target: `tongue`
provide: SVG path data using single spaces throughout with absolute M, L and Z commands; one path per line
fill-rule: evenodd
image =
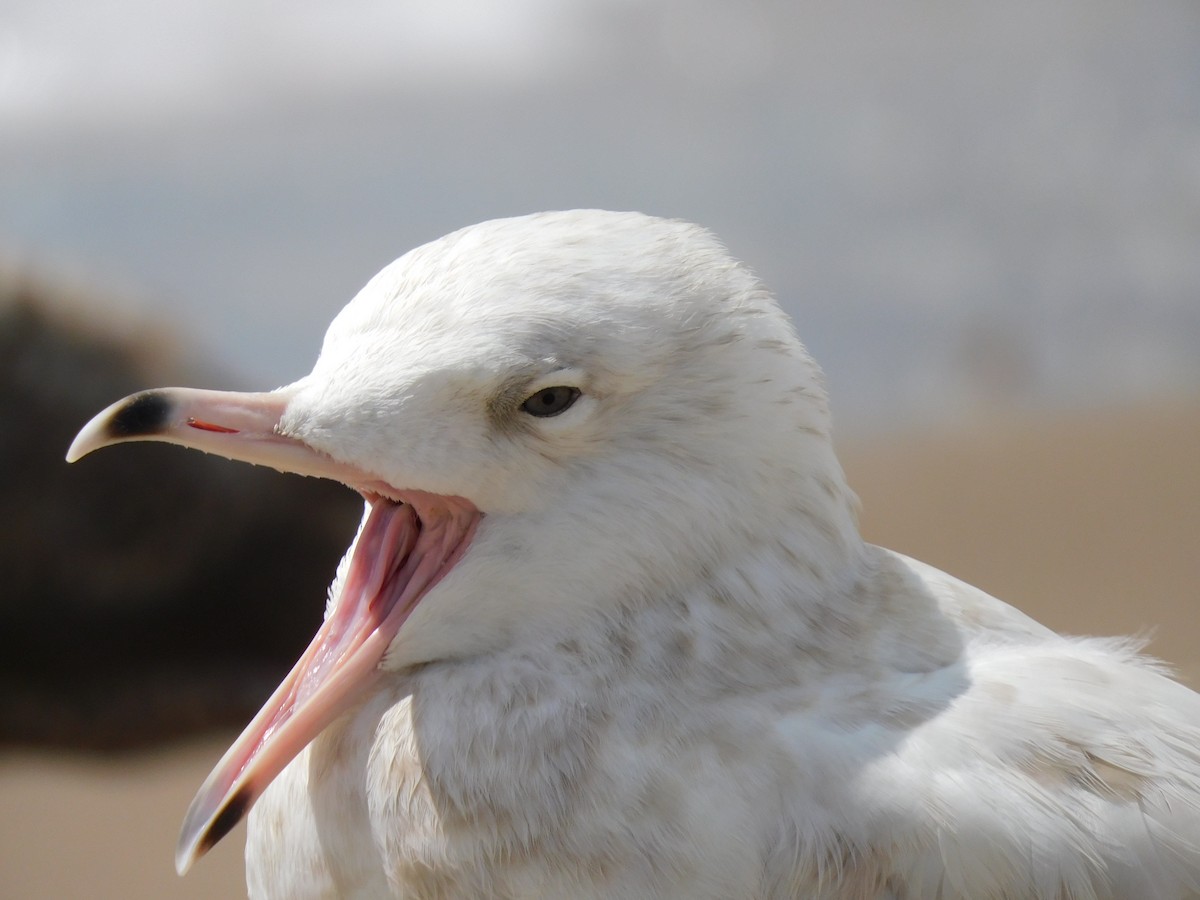
M 379 665 L 388 647 L 423 595 L 451 569 L 468 546 L 480 514 L 465 500 L 420 494 L 411 498 L 420 507 L 420 519 L 411 504 L 374 498 L 349 556 L 349 563 L 333 608 L 299 661 L 205 781 L 187 812 L 177 848 L 176 866 L 180 874 L 232 829 L 270 782 L 324 728 L 363 697 L 381 675 Z

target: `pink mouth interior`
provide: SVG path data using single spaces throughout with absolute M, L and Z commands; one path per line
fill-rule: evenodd
M 288 689 L 262 734 L 239 769 L 244 769 L 270 739 L 272 734 L 319 692 L 337 670 L 385 624 L 389 613 L 396 611 L 401 625 L 415 607 L 415 602 L 405 605 L 400 602 L 404 595 L 420 591 L 420 585 L 413 584 L 414 559 L 426 555 L 411 553 L 421 533 L 419 521 L 411 506 L 375 499 L 355 544 L 348 570 L 334 607 L 290 675 L 281 686 Z
M 185 819 L 176 864 L 182 870 L 219 840 L 243 816 L 263 789 L 320 731 L 357 702 L 380 675 L 379 666 L 390 644 L 423 596 L 453 568 L 468 547 L 481 514 L 464 499 L 406 491 L 403 503 L 368 494 L 369 511 L 353 548 L 346 574 L 331 611 L 301 658 L 201 787 Z

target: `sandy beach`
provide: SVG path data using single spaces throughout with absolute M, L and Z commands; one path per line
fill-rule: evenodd
M 1154 633 L 1151 651 L 1172 662 L 1192 685 L 1200 685 L 1200 485 L 1200 402 L 1191 401 L 1129 411 L 1102 411 L 1066 416 L 996 418 L 942 434 L 842 441 L 842 454 L 851 482 L 863 500 L 862 527 L 868 539 L 928 561 L 1017 605 L 1059 630 L 1091 634 Z M 183 880 L 173 873 L 173 849 L 179 823 L 191 797 L 232 736 L 225 735 L 156 753 L 107 760 L 14 753 L 0 754 L 0 898 L 212 898 L 244 896 L 241 860 L 245 826 L 240 826 Z

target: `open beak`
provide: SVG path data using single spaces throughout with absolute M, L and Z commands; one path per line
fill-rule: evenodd
M 348 554 L 349 561 L 322 626 L 296 665 L 210 774 L 188 809 L 177 848 L 176 867 L 181 874 L 231 830 L 275 777 L 320 731 L 360 701 L 380 676 L 380 661 L 419 600 L 454 566 L 468 547 L 481 514 L 465 499 L 397 489 L 369 473 L 339 461 L 280 431 L 280 420 L 291 398 L 288 389 L 266 393 L 240 393 L 168 388 L 135 394 L 108 407 L 85 425 L 67 451 L 70 463 L 101 447 L 132 440 L 164 441 L 284 471 L 338 480 L 360 491 L 369 502 L 364 522 Z

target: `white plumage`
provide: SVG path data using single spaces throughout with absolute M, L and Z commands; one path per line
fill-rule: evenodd
M 379 273 L 333 322 L 312 375 L 264 396 L 162 390 L 117 403 L 81 431 L 71 458 L 120 439 L 161 439 L 350 483 L 369 499 L 364 526 L 331 591 L 327 623 L 295 672 L 202 789 L 181 838 L 183 869 L 251 806 L 246 872 L 252 897 L 559 898 L 1063 898 L 1200 898 L 1200 700 L 1123 641 L 1062 638 L 1002 602 L 931 568 L 860 540 L 854 499 L 834 454 L 822 377 L 765 288 L 701 228 L 634 214 L 578 210 L 483 223 L 417 249 Z

